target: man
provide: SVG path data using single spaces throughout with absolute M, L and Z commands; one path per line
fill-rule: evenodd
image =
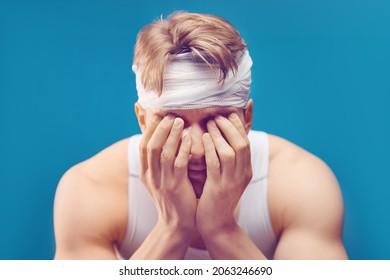
M 342 242 L 343 204 L 337 180 L 327 165 L 315 156 L 282 138 L 257 131 L 251 131 L 253 101 L 248 99 L 251 78 L 250 71 L 252 62 L 246 45 L 238 32 L 224 19 L 214 16 L 181 12 L 149 24 L 139 33 L 135 49 L 133 69 L 136 75 L 138 98 L 135 109 L 142 133 L 114 144 L 91 158 L 71 168 L 60 181 L 56 195 L 54 212 L 56 243 L 56 259 L 184 259 L 346 259 L 347 255 Z

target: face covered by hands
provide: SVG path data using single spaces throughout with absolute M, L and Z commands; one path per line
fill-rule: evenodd
M 242 195 L 252 176 L 252 172 L 250 156 L 250 144 L 247 135 L 251 122 L 251 113 L 248 119 L 244 110 L 230 107 L 217 107 L 192 110 L 185 110 L 173 112 L 153 111 L 148 117 L 148 125 L 144 127 L 140 150 L 142 169 L 141 179 L 147 187 L 155 201 L 159 213 L 174 212 L 173 216 L 178 217 L 178 223 L 191 224 L 188 220 L 193 222 L 199 232 L 209 231 L 216 227 L 225 227 L 235 224 L 234 212 Z M 168 217 L 172 214 L 163 214 L 162 216 Z

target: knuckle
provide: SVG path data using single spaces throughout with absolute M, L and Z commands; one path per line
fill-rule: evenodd
M 177 159 L 174 164 L 175 169 L 182 169 L 187 168 L 187 164 L 188 165 L 186 161 L 184 160 Z
M 171 162 L 173 159 L 173 155 L 170 153 L 164 150 L 163 150 L 161 154 L 160 161 L 163 162 Z
M 220 162 L 216 159 L 212 159 L 214 160 L 210 160 L 208 164 L 210 169 L 213 170 L 218 170 L 220 167 Z
M 151 154 L 149 153 L 154 153 L 158 152 L 158 147 L 155 146 L 149 143 L 146 148 L 147 152 L 147 153 Z
M 173 184 L 164 184 L 166 185 L 162 186 L 160 190 L 163 197 L 168 197 L 177 196 L 177 194 L 179 191 L 177 187 Z
M 235 154 L 233 150 L 231 149 L 226 149 L 222 154 L 221 152 L 221 157 L 224 162 L 231 162 L 235 160 Z
M 240 142 L 237 146 L 237 150 L 238 152 L 242 152 L 246 151 L 249 147 L 249 143 L 246 141 L 240 141 Z
M 140 154 L 144 154 L 143 155 L 147 153 L 147 145 L 143 142 L 141 142 L 139 146 L 139 150 Z
M 242 138 L 240 139 L 240 143 L 238 144 L 240 148 L 245 149 L 249 149 L 250 147 L 250 142 L 247 136 L 246 138 Z

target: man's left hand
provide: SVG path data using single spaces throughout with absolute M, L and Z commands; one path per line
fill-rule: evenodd
M 233 113 L 227 117 L 221 116 L 217 116 L 214 120 L 210 120 L 207 124 L 208 132 L 203 135 L 203 143 L 205 151 L 205 156 L 207 168 L 207 176 L 202 195 L 198 203 L 196 218 L 196 227 L 201 235 L 215 234 L 235 229 L 237 225 L 234 214 L 240 199 L 252 176 L 251 156 L 250 149 L 250 143 L 243 125 L 237 114 Z

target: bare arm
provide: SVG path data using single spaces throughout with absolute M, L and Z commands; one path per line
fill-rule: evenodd
M 118 229 L 128 220 L 121 217 L 123 212 L 127 213 L 127 204 L 121 206 L 123 199 L 122 195 L 115 191 L 111 192 L 109 188 L 98 184 L 86 176 L 85 171 L 79 165 L 69 170 L 62 178 L 57 189 L 54 208 L 54 219 L 56 246 L 55 259 L 117 259 L 115 247 L 119 240 L 123 237 L 118 234 Z M 183 257 L 192 236 L 192 231 L 185 231 L 174 226 L 168 226 L 159 222 L 150 233 L 137 251 L 132 255 L 130 259 L 179 259 Z
M 56 245 L 55 259 L 117 259 L 114 248 L 115 236 L 115 230 L 113 227 L 115 220 L 111 220 L 108 209 L 117 209 L 111 200 L 104 199 L 108 196 L 103 189 L 93 184 L 83 173 L 78 165 L 69 170 L 62 178 L 57 189 L 54 207 L 54 222 Z
M 285 179 L 279 178 L 276 183 L 280 189 L 281 200 L 285 207 L 281 206 L 280 216 L 283 221 L 283 229 L 274 257 L 276 259 L 348 259 L 342 240 L 343 218 L 344 213 L 342 197 L 338 183 L 334 175 L 327 165 L 317 158 L 311 155 L 304 160 L 298 161 L 294 164 L 294 168 L 290 171 L 286 170 Z M 290 177 L 289 183 L 285 180 Z

